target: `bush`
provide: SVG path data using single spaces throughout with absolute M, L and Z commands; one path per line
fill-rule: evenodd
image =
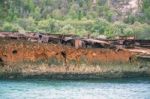
M 75 31 L 76 35 L 83 36 L 87 36 L 88 31 L 87 31 L 84 29 L 76 29 L 76 33 Z
M 41 32 L 46 32 L 49 26 L 49 24 L 48 20 L 41 20 L 40 22 L 39 20 L 37 27 L 38 25 L 38 31 Z
M 118 36 L 116 35 L 123 36 L 124 34 L 124 30 L 126 29 L 127 25 L 121 22 L 115 22 L 113 26 L 113 32 L 114 36 Z
M 141 30 L 139 31 L 141 32 L 136 32 L 136 34 L 135 34 L 138 39 L 150 39 L 150 26 L 143 26 Z
M 0 31 L 3 31 L 3 29 L 4 28 L 0 27 Z
M 146 8 L 148 9 L 144 9 L 144 13 L 146 18 L 146 22 L 147 20 L 149 24 L 150 22 L 150 7 Z
M 55 33 L 59 32 L 61 27 L 58 22 L 57 20 L 49 18 L 49 19 L 38 21 L 38 26 L 37 24 L 38 32 L 48 32 Z
M 27 31 L 30 31 L 35 32 L 37 29 L 35 22 L 35 20 L 31 17 L 27 18 L 22 18 L 24 19 L 20 18 L 17 20 L 17 24 L 22 28 Z
M 143 14 L 144 12 L 145 22 L 146 22 L 150 24 L 150 0 L 143 0 L 142 6 Z
M 52 17 L 56 19 L 61 19 L 63 17 L 62 12 L 61 10 L 57 9 L 52 12 Z
M 132 28 L 127 27 L 124 31 L 124 35 L 127 36 L 135 35 L 134 34 L 134 32 Z
M 135 20 L 135 17 L 131 15 L 128 16 L 128 17 L 124 19 L 124 22 L 130 24 L 134 24 Z
M 103 19 L 98 19 L 93 25 L 91 28 L 91 32 L 93 33 L 100 34 L 104 34 L 105 32 L 105 31 L 110 24 L 105 20 Z
M 48 23 L 49 21 L 49 25 L 47 30 L 48 32 L 57 33 L 59 32 L 61 27 L 62 27 L 58 22 L 58 21 L 53 19 L 49 19 Z
M 142 24 L 138 22 L 136 22 L 131 26 L 132 30 L 133 28 L 134 34 L 138 39 L 150 39 L 150 26 L 147 24 Z
M 72 25 L 68 24 L 66 25 L 59 31 L 62 31 L 60 32 L 64 34 L 71 33 L 75 33 L 75 29 Z
M 16 24 L 8 23 L 10 22 L 5 22 L 3 25 L 2 30 L 5 31 L 12 31 L 13 32 L 18 31 L 18 26 L 17 28 Z

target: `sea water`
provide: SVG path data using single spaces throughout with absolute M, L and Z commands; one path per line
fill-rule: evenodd
M 128 79 L 119 79 L 99 80 L 57 80 L 39 79 L 35 79 L 17 80 L 0 80 L 0 99 L 150 99 L 150 79 L 148 78 L 132 78 Z

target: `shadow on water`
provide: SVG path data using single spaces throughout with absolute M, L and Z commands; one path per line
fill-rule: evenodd
M 61 83 L 114 83 L 118 84 L 116 83 L 121 84 L 136 83 L 146 83 L 150 84 L 150 77 L 138 77 L 136 78 L 120 78 L 116 79 L 118 78 L 112 79 L 97 79 L 99 80 L 93 79 L 88 79 L 80 80 L 82 79 L 78 80 L 66 80 L 52 79 L 14 79 L 0 80 L 0 82 L 6 81 L 9 82 L 16 82 L 20 83 L 18 82 L 22 83 L 26 82 L 31 83 L 41 84 L 42 83 L 46 83 L 48 82 L 53 84 L 56 83 L 60 84 Z

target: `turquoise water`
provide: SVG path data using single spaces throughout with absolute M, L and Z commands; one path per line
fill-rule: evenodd
M 45 80 L 47 79 L 41 80 L 36 79 L 20 80 L 0 80 L 0 99 L 150 99 L 150 82 L 149 78 L 145 78 L 143 79 L 124 79 L 104 80 L 93 80 L 95 81 L 89 80 L 80 80 L 76 81 L 72 80 Z

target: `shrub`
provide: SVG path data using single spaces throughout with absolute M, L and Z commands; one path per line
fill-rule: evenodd
M 49 19 L 44 20 L 44 19 L 40 21 L 38 21 L 38 25 L 37 25 L 39 33 L 40 32 L 48 32 L 55 33 L 59 32 L 61 27 L 58 22 L 57 20 L 49 18 Z
M 104 34 L 106 29 L 110 24 L 104 19 L 98 19 L 93 25 L 91 28 L 91 32 L 93 33 Z
M 124 35 L 127 36 L 135 35 L 134 34 L 134 32 L 132 28 L 127 27 L 124 31 Z
M 52 15 L 53 18 L 57 19 L 61 19 L 63 16 L 61 10 L 57 9 L 55 10 L 53 10 Z
M 49 19 L 49 25 L 48 30 L 49 32 L 56 33 L 60 31 L 61 26 L 58 22 L 58 21 L 53 19 Z
M 59 31 L 62 31 L 60 32 L 64 34 L 71 33 L 75 33 L 75 29 L 72 25 L 68 24 L 66 25 Z
M 3 25 L 2 30 L 5 31 L 13 31 L 13 32 L 18 30 L 18 29 L 15 24 L 9 23 L 10 22 L 5 22 Z
M 35 20 L 31 17 L 27 18 L 22 18 L 24 19 L 20 18 L 17 20 L 17 24 L 22 28 L 27 31 L 30 31 L 35 32 L 37 29 L 35 22 Z
M 131 26 L 132 30 L 133 28 L 134 34 L 138 39 L 150 39 L 150 26 L 147 24 L 142 24 L 138 22 L 136 22 Z
M 137 32 L 136 35 L 137 38 L 140 39 L 150 39 L 150 26 L 146 26 L 148 27 L 142 27 L 144 28 L 140 31 L 142 32 Z
M 121 22 L 115 22 L 113 26 L 113 30 L 114 28 L 113 33 L 115 36 L 120 35 L 120 36 L 124 35 L 124 30 L 127 26 L 127 25 Z
M 128 17 L 124 19 L 124 22 L 130 24 L 134 24 L 135 20 L 135 17 L 131 15 L 128 16 Z

